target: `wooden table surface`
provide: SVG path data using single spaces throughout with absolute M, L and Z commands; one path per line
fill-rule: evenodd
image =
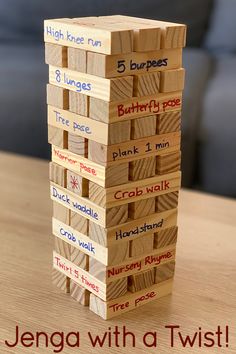
M 173 295 L 154 302 L 109 321 L 105 321 L 78 304 L 51 285 L 52 240 L 51 233 L 51 203 L 49 199 L 48 164 L 40 160 L 21 157 L 9 154 L 0 153 L 0 183 L 1 187 L 0 214 L 0 353 L 53 353 L 54 348 L 50 343 L 48 348 L 40 341 L 40 349 L 33 347 L 27 348 L 20 345 L 12 349 L 5 346 L 4 340 L 15 341 L 15 328 L 18 324 L 21 333 L 25 331 L 46 331 L 49 337 L 54 331 L 62 331 L 66 334 L 71 331 L 80 332 L 80 348 L 68 348 L 67 344 L 61 353 L 124 353 L 128 351 L 132 353 L 236 353 L 236 201 L 185 190 L 181 191 L 179 213 L 179 237 L 177 251 L 177 266 Z M 175 334 L 174 349 L 170 345 L 170 331 L 164 326 L 172 324 L 179 325 L 182 335 L 192 335 L 201 327 L 203 331 L 215 331 L 218 325 L 229 325 L 230 332 L 229 341 L 229 348 L 225 348 L 225 337 L 222 336 L 222 349 L 215 345 L 212 349 L 200 348 L 196 342 L 192 349 L 183 348 L 179 336 Z M 110 349 L 106 341 L 103 348 L 93 348 L 89 339 L 88 332 L 100 335 L 117 325 L 122 332 L 124 326 L 136 335 L 136 348 L 131 348 L 131 341 L 127 337 L 127 348 L 122 347 L 122 337 L 119 338 L 119 349 L 113 341 Z M 142 338 L 147 331 L 156 331 L 158 339 L 157 348 L 145 348 Z

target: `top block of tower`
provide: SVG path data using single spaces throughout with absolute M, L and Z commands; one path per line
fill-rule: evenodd
M 69 19 L 69 18 L 45 20 L 44 25 L 44 38 L 45 42 L 57 44 L 82 49 L 93 52 L 111 55 L 124 53 L 153 51 L 161 49 L 171 49 L 184 47 L 186 42 L 186 25 L 166 22 L 119 15 L 113 16 L 90 17 L 82 18 L 77 18 Z

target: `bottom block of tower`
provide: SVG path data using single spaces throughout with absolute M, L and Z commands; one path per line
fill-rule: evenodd
M 173 279 L 171 279 L 154 285 L 150 287 L 134 293 L 129 292 L 123 296 L 110 301 L 105 302 L 95 295 L 90 293 L 90 310 L 92 311 L 104 319 L 109 319 L 129 311 L 146 304 L 151 301 L 158 299 L 172 293 Z

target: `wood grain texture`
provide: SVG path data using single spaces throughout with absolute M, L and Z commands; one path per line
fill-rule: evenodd
M 126 141 L 125 142 L 111 145 L 106 145 L 95 142 L 89 140 L 89 152 L 88 156 L 90 160 L 104 166 L 110 166 L 120 164 L 120 162 L 130 162 L 159 155 L 164 154 L 175 152 L 180 150 L 180 146 L 181 138 L 180 132 L 174 132 L 165 134 L 148 136 L 138 139 Z M 152 133 L 155 131 L 148 128 L 144 130 L 142 135 Z M 146 123 L 148 124 L 148 120 Z
M 80 176 L 72 171 L 68 170 L 67 171 L 67 181 L 66 188 L 71 191 L 78 195 L 83 197 L 87 197 L 88 195 L 88 180 Z
M 67 294 L 70 293 L 70 279 L 66 276 L 60 272 L 55 269 L 52 269 L 52 283 L 62 291 Z
M 88 157 L 88 139 L 85 138 L 74 134 L 69 132 L 68 133 L 68 150 L 74 153 L 84 157 Z
M 88 229 L 89 221 L 85 218 L 77 213 L 73 211 L 69 211 L 71 212 L 71 215 L 70 226 L 74 229 L 80 232 L 85 235 L 88 235 Z
M 178 228 L 177 226 L 174 226 L 161 231 L 160 231 L 154 235 L 154 248 L 156 249 L 160 249 L 168 246 L 176 244 L 177 240 Z
M 89 116 L 94 119 L 102 122 L 109 123 L 113 123 L 119 121 L 134 119 L 154 114 L 160 114 L 180 110 L 182 105 L 182 90 L 177 92 L 165 93 L 160 93 L 150 96 L 136 97 L 118 101 L 116 102 L 108 102 L 103 99 L 98 99 L 90 96 Z
M 127 292 L 127 294 L 123 296 L 118 299 L 107 301 L 108 302 L 103 301 L 95 295 L 91 294 L 90 299 L 90 310 L 97 314 L 99 316 L 106 320 L 125 313 L 126 312 L 137 308 L 141 306 L 146 304 L 151 301 L 156 300 L 171 293 L 173 281 L 167 281 L 160 284 L 156 284 L 149 288 L 149 292 L 145 289 L 135 293 Z M 132 320 L 136 323 L 135 314 Z M 153 296 L 147 296 L 147 294 L 153 294 Z M 150 316 L 152 317 L 153 313 L 150 312 Z M 137 353 L 137 348 L 136 348 L 134 353 Z M 144 301 L 140 299 L 145 299 Z M 141 353 L 146 353 L 142 352 L 138 351 Z
M 63 34 L 58 39 L 58 44 L 77 48 L 85 50 L 91 50 L 95 52 L 107 54 L 111 54 L 126 53 L 132 52 L 133 46 L 133 40 L 132 31 L 120 30 L 115 30 L 114 27 L 112 28 L 101 26 L 95 28 L 94 26 L 90 25 L 85 26 L 85 22 L 81 25 L 74 19 L 56 19 L 52 20 L 44 20 L 44 27 L 45 28 L 44 35 L 44 42 L 54 43 L 55 41 L 54 37 L 50 33 L 50 28 L 54 28 L 54 31 L 58 31 Z M 78 38 L 78 33 L 84 38 L 84 42 L 78 41 L 80 42 L 72 41 L 67 39 L 67 30 L 74 38 Z M 94 39 L 99 37 L 98 41 Z
M 68 146 L 68 133 L 65 131 L 59 128 L 57 128 L 53 126 L 48 125 L 48 143 L 52 145 L 54 145 L 62 149 L 66 149 Z
M 112 123 L 108 125 L 108 145 L 117 144 L 122 142 L 127 141 L 130 139 L 131 131 L 131 122 L 129 121 L 126 121 L 122 122 Z
M 156 212 L 160 212 L 171 209 L 176 208 L 177 208 L 178 204 L 178 191 L 175 192 L 167 193 L 160 196 L 156 197 Z
M 185 74 L 185 70 L 182 68 L 179 69 L 169 70 L 164 71 L 160 73 L 160 92 L 169 92 L 180 91 L 184 89 Z
M 67 47 L 58 45 L 56 44 L 49 43 L 45 43 L 45 60 L 46 64 L 51 65 L 62 67 L 67 67 L 67 62 L 68 64 L 67 57 Z
M 122 205 L 106 209 L 106 227 L 110 227 L 121 224 L 127 222 L 128 218 L 128 206 L 129 205 L 126 204 Z
M 152 115 L 150 116 L 134 119 L 131 122 L 131 139 L 138 139 L 155 135 L 156 133 L 156 115 Z
M 69 244 L 62 240 L 57 237 L 54 237 L 54 249 L 57 253 L 61 255 L 65 258 L 69 260 L 70 260 L 71 252 L 71 248 L 72 248 Z
M 70 282 L 70 296 L 80 304 L 84 306 L 89 306 L 89 298 L 90 294 L 88 290 L 85 289 L 77 284 L 72 280 Z
M 157 134 L 163 134 L 165 133 L 176 132 L 180 130 L 181 120 L 181 112 L 179 111 L 175 111 L 177 112 L 162 113 L 164 114 L 157 115 Z
M 0 231 L 1 245 L 0 251 L 1 269 L 1 288 L 0 297 L 1 303 L 0 322 L 5 324 L 0 329 L 0 338 L 13 342 L 14 338 L 14 323 L 19 323 L 22 330 L 29 330 L 34 333 L 39 330 L 50 334 L 57 329 L 65 331 L 79 331 L 85 339 L 93 324 L 93 333 L 104 333 L 108 327 L 108 323 L 73 301 L 68 301 L 68 296 L 65 296 L 51 284 L 51 266 L 53 239 L 49 236 L 51 232 L 51 203 L 48 197 L 48 161 L 0 152 L 0 157 L 3 168 L 0 169 L 1 196 L 1 227 Z M 146 290 L 132 295 L 128 292 L 119 302 L 115 299 L 106 304 L 106 308 L 112 304 L 130 301 L 130 306 L 118 313 L 122 315 L 112 322 L 121 327 L 125 324 L 129 330 L 135 333 L 137 338 L 141 338 L 148 331 L 157 329 L 161 342 L 161 354 L 170 354 L 170 335 L 162 325 L 170 323 L 179 324 L 189 332 L 194 334 L 200 323 L 205 328 L 215 329 L 219 323 L 228 324 L 232 333 L 232 341 L 236 332 L 235 315 L 236 283 L 228 279 L 234 277 L 236 245 L 235 239 L 236 229 L 236 220 L 235 216 L 236 200 L 183 189 L 180 193 L 179 212 L 179 222 L 180 236 L 178 246 L 174 290 L 171 297 L 167 296 L 161 299 L 152 298 L 150 303 L 140 302 L 142 309 L 134 305 L 134 299 L 146 294 Z M 128 348 L 131 354 L 146 354 L 147 348 L 141 346 L 137 348 Z M 94 351 L 86 341 L 81 342 L 81 351 L 93 354 Z M 236 354 L 236 348 L 230 343 L 230 348 L 220 348 L 221 352 Z M 173 348 L 173 353 L 186 353 L 186 349 Z M 30 352 L 29 348 L 20 347 L 19 352 L 26 354 Z M 160 294 L 160 288 L 157 284 L 150 290 Z M 193 347 L 190 354 L 199 354 L 199 347 Z M 47 354 L 50 348 L 40 348 L 40 354 Z M 104 347 L 103 354 L 111 353 L 111 349 Z M 63 354 L 69 354 L 72 350 L 66 347 Z M 4 352 L 12 354 L 12 349 L 4 348 Z M 202 348 L 201 353 L 209 353 L 209 349 Z M 116 348 L 115 352 L 122 353 L 124 349 Z M 10 178 L 12 183 L 5 183 Z M 111 310 L 113 317 L 117 314 Z
M 67 183 L 67 170 L 63 167 L 55 163 L 51 162 L 49 164 L 49 177 L 50 181 L 54 182 L 54 183 L 58 184 L 63 187 L 66 187 Z
M 117 280 L 108 284 L 107 285 L 107 301 L 118 298 L 126 294 L 128 285 L 127 282 L 127 278 L 124 278 Z
M 89 221 L 89 237 L 96 242 L 103 246 L 107 247 L 107 230 L 101 226 L 91 221 Z
M 128 290 L 132 292 L 132 293 L 143 290 L 143 289 L 151 287 L 154 283 L 154 276 L 155 272 L 154 269 L 153 269 L 134 275 L 128 276 Z
M 134 240 L 130 241 L 130 257 L 135 257 L 133 258 L 139 257 L 144 254 L 147 254 L 152 252 L 153 251 L 154 241 L 154 234 L 150 235 L 148 235 L 140 237 Z
M 134 202 L 130 203 L 129 204 L 129 217 L 132 219 L 137 219 L 141 217 L 147 216 L 150 214 L 156 213 L 155 212 L 155 206 L 156 200 L 155 202 L 155 197 L 151 198 L 149 198 Z
M 134 76 L 134 86 L 133 95 L 137 97 L 152 95 L 157 93 L 160 92 L 160 73 L 158 72 L 152 72 L 154 73 L 149 73 L 137 75 Z
M 83 269 L 88 271 L 89 269 L 89 256 L 87 255 L 83 252 L 72 246 L 70 246 L 71 248 L 70 258 L 69 260 L 77 266 Z
M 87 51 L 76 48 L 68 47 L 68 68 L 71 70 L 80 71 L 78 72 L 86 73 L 87 62 L 86 53 L 86 52 Z M 52 64 L 53 65 L 57 66 L 58 65 Z
M 65 109 L 65 110 L 69 108 L 69 91 L 63 88 L 59 87 L 55 85 L 47 84 L 47 104 L 54 106 L 61 109 Z
M 129 164 L 127 163 L 123 163 L 121 164 L 112 166 L 108 166 L 106 169 L 105 187 L 110 187 L 120 185 L 128 182 L 129 178 Z
M 67 208 L 60 204 L 56 202 L 53 202 L 53 217 L 59 220 L 68 225 L 70 225 L 71 213 L 71 211 Z
M 154 280 L 155 283 L 160 283 L 164 281 L 168 280 L 174 277 L 175 267 L 175 261 L 171 261 L 171 262 L 166 263 L 155 269 L 155 273 Z
M 72 70 L 55 66 L 49 66 L 49 84 L 56 85 L 62 88 L 81 93 L 85 95 L 93 97 L 107 101 L 118 101 L 127 98 L 131 98 L 133 95 L 133 76 L 128 76 L 117 78 L 107 79 L 84 73 L 79 72 Z
M 154 176 L 155 175 L 156 167 L 156 158 L 154 157 L 148 157 L 150 158 L 146 158 L 130 162 L 129 165 L 130 166 L 129 175 L 131 181 L 135 181 L 143 179 Z
M 100 186 L 93 182 L 89 181 L 89 199 L 95 203 L 102 207 L 106 207 L 106 189 Z
M 83 116 L 88 117 L 89 113 L 89 97 L 85 95 L 78 92 L 70 91 L 69 92 L 69 109 L 70 111 Z
M 156 157 L 157 161 L 157 174 L 161 175 L 167 173 L 174 172 L 180 170 L 181 160 L 181 152 L 174 152 L 176 153 L 166 154 L 160 155 Z
M 135 52 L 126 54 L 118 55 L 107 55 L 91 52 L 87 52 L 87 73 L 94 75 L 108 78 L 121 76 L 130 75 L 142 74 L 147 73 L 147 65 L 148 67 L 148 72 L 160 71 L 180 68 L 182 64 L 182 48 L 176 49 L 161 50 L 148 52 Z M 135 67 L 130 65 L 131 61 L 137 64 Z M 125 66 L 120 67 L 118 63 L 123 63 Z

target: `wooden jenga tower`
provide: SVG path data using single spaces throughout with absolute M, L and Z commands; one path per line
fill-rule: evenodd
M 177 215 L 178 193 L 181 181 L 180 162 L 180 127 L 182 96 L 185 72 L 182 66 L 182 49 L 185 45 L 186 25 L 116 15 L 116 16 L 45 20 L 46 62 L 49 66 L 49 83 L 47 87 L 48 119 L 48 132 L 49 142 L 52 146 L 52 161 L 50 165 L 51 197 L 53 201 L 53 229 L 54 241 L 53 264 L 53 283 L 104 319 L 108 319 L 157 299 L 171 292 L 175 266 L 175 253 L 177 237 Z

